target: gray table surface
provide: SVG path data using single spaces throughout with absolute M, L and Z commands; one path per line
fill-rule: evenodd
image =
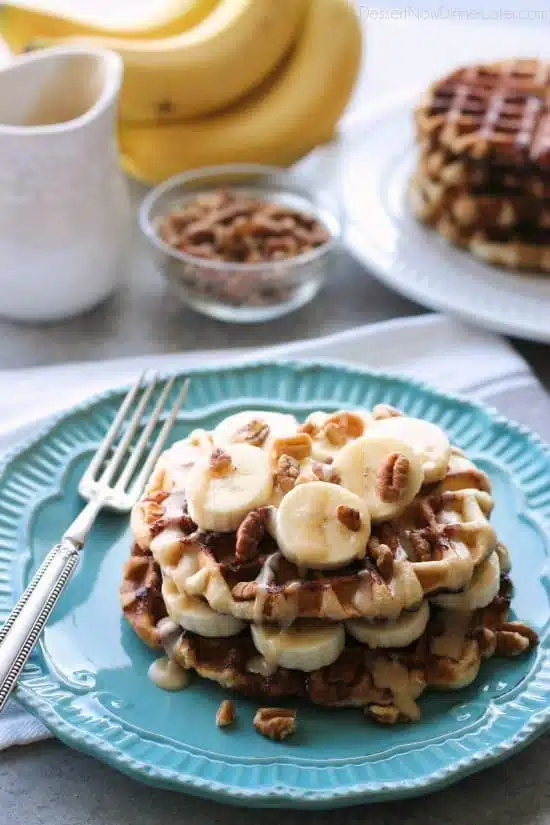
M 388 291 L 344 252 L 325 291 L 308 307 L 284 319 L 258 326 L 229 326 L 200 317 L 183 308 L 168 294 L 137 234 L 128 266 L 129 281 L 119 295 L 90 314 L 61 325 L 42 327 L 22 326 L 0 321 L 0 368 L 16 368 L 77 360 L 99 360 L 120 356 L 234 346 L 261 346 L 330 333 L 366 323 L 426 311 Z M 23 825 L 146 825 L 184 820 L 190 825 L 209 823 L 254 823 L 259 814 L 141 786 L 90 758 L 71 751 L 59 743 L 52 741 L 10 750 L 0 754 L 0 824 Z M 420 800 L 324 813 L 284 813 L 289 825 L 300 822 L 362 822 L 367 815 L 372 823 L 417 822 L 460 823 L 482 818 L 487 825 L 550 823 L 550 797 L 546 751 L 550 741 L 549 735 L 507 763 L 470 778 L 455 787 Z M 550 350 L 542 345 L 515 343 L 546 386 L 550 387 Z M 261 814 L 266 825 L 280 821 L 281 812 L 270 811 Z M 550 422 L 541 419 L 536 429 L 550 437 Z M 522 399 L 515 399 L 513 414 L 521 419 Z

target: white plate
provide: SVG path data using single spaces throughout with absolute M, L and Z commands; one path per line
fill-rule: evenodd
M 410 212 L 407 201 L 407 185 L 415 163 L 412 115 L 414 98 L 409 97 L 381 110 L 361 122 L 355 121 L 343 143 L 341 161 L 343 195 L 350 221 L 347 239 L 352 252 L 367 265 L 374 275 L 402 294 L 428 307 L 460 316 L 480 325 L 504 333 L 550 344 L 550 276 L 523 273 L 496 268 L 480 262 L 467 252 L 452 246 L 434 231 L 419 224 Z

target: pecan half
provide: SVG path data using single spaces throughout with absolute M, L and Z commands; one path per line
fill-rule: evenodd
M 300 465 L 297 459 L 283 453 L 279 458 L 277 465 L 277 469 L 275 473 L 274 483 L 284 494 L 288 493 L 294 487 L 300 473 Z
M 236 557 L 239 562 L 245 562 L 250 560 L 257 556 L 259 545 L 265 534 L 269 508 L 265 507 L 250 512 L 241 523 L 236 534 Z
M 222 701 L 216 713 L 216 725 L 219 727 L 227 727 L 233 724 L 235 717 L 234 705 L 231 700 L 227 700 Z
M 296 435 L 284 438 L 279 438 L 274 441 L 273 446 L 273 457 L 277 463 L 281 455 L 286 455 L 295 459 L 299 462 L 304 460 L 310 456 L 312 451 L 312 441 L 310 436 L 305 433 L 300 433 Z
M 377 479 L 376 491 L 381 500 L 388 503 L 393 503 L 398 502 L 405 492 L 408 482 L 408 478 L 410 470 L 410 462 L 403 454 L 397 453 L 391 453 L 378 470 Z
M 334 446 L 343 446 L 347 443 L 348 435 L 345 426 L 334 421 L 329 421 L 322 427 L 322 432 L 328 442 Z
M 344 505 L 339 505 L 337 509 L 337 520 L 349 530 L 353 532 L 360 532 L 362 524 L 361 515 L 357 509 Z
M 375 537 L 371 537 L 368 546 L 368 552 L 370 556 L 375 563 L 378 570 L 385 581 L 388 581 L 392 578 L 394 570 L 394 559 L 392 551 L 387 545 L 382 543 Z
M 220 476 L 226 475 L 232 469 L 232 463 L 231 456 L 222 449 L 220 448 L 215 448 L 210 455 L 210 468 L 213 474 Z
M 235 600 L 239 602 L 248 601 L 252 601 L 255 599 L 257 591 L 257 585 L 255 581 L 249 581 L 245 582 L 239 582 L 232 588 L 232 595 Z
M 269 435 L 270 431 L 269 425 L 264 421 L 260 419 L 253 419 L 244 426 L 239 429 L 233 436 L 233 442 L 249 444 L 253 446 L 262 447 L 265 443 Z
M 538 634 L 522 622 L 505 622 L 496 631 L 496 654 L 506 656 L 517 656 L 530 649 L 538 643 Z
M 275 741 L 282 741 L 295 732 L 297 727 L 296 716 L 296 711 L 288 709 L 278 708 L 260 708 L 255 715 L 253 722 L 255 729 L 262 735 Z

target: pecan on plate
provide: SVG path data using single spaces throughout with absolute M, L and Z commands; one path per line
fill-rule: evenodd
M 233 703 L 229 700 L 222 701 L 216 713 L 216 725 L 223 728 L 232 725 L 235 720 L 235 712 Z
M 253 722 L 255 729 L 262 735 L 275 741 L 281 741 L 293 734 L 296 730 L 297 725 L 296 718 L 296 711 L 288 709 L 278 708 L 260 708 L 255 715 Z
M 519 655 L 535 646 L 538 641 L 538 634 L 525 624 L 517 621 L 503 623 L 496 631 L 496 653 L 500 655 L 513 657 Z
M 403 495 L 407 487 L 410 470 L 410 463 L 406 456 L 396 452 L 389 455 L 378 470 L 377 479 L 376 491 L 382 501 L 389 503 L 393 503 L 398 502 Z

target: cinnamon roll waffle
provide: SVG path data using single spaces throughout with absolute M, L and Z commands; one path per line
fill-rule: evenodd
M 369 717 L 385 723 L 420 718 L 418 699 L 426 687 L 458 689 L 477 677 L 482 660 L 499 652 L 512 655 L 526 651 L 537 641 L 531 629 L 509 622 L 509 557 L 489 521 L 493 503 L 488 478 L 432 424 L 376 408 L 372 414 L 354 411 L 310 417 L 304 425 L 255 412 L 236 421 L 227 418 L 213 433 L 198 431 L 169 449 L 159 460 L 143 498 L 131 515 L 135 544 L 123 574 L 120 595 L 123 612 L 138 636 L 149 646 L 165 652 L 173 664 L 245 695 L 269 698 L 300 697 L 322 706 L 361 706 Z M 281 478 L 282 457 L 293 470 Z M 341 428 L 327 437 L 327 421 Z M 314 442 L 323 452 L 313 459 Z M 283 426 L 285 435 L 273 433 Z

